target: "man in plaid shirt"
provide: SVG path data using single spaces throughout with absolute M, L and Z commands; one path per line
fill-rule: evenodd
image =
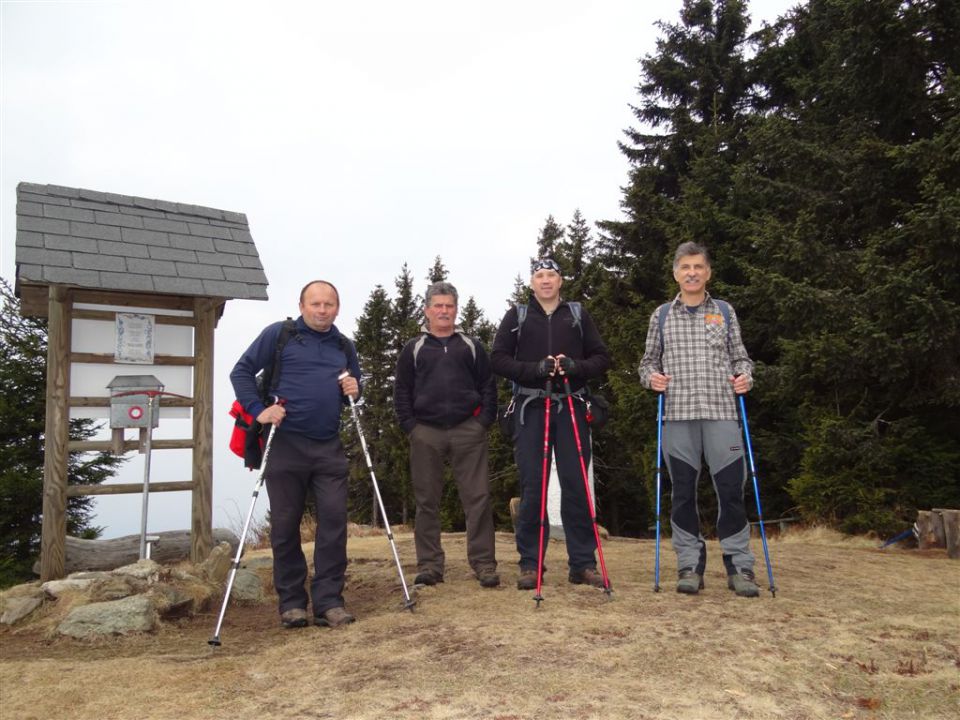
M 708 465 L 718 500 L 717 532 L 728 577 L 728 587 L 740 596 L 753 597 L 760 595 L 753 571 L 754 557 L 749 548 L 750 533 L 744 503 L 744 490 L 747 473 L 735 395 L 747 393 L 752 386 L 752 364 L 743 345 L 736 314 L 728 304 L 724 309 L 705 290 L 712 273 L 707 249 L 696 243 L 687 241 L 678 247 L 673 263 L 674 275 L 680 291 L 667 310 L 661 329 L 659 309 L 652 314 L 639 373 L 643 386 L 665 394 L 663 451 L 672 482 L 672 544 L 677 555 L 679 574 L 677 592 L 695 594 L 704 587 L 703 578 L 706 561 L 706 545 L 701 532 L 696 492 L 703 457 Z

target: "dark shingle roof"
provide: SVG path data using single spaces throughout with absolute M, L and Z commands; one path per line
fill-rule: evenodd
M 58 284 L 107 290 L 210 297 L 265 300 L 268 282 L 244 214 L 180 203 L 82 189 L 22 182 L 17 187 L 17 220 L 16 257 L 18 282 L 28 284 Z

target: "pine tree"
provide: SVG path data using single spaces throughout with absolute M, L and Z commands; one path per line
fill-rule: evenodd
M 558 224 L 552 215 L 548 215 L 543 226 L 540 231 L 537 242 L 537 258 L 533 258 L 533 260 L 546 257 L 554 257 L 557 249 L 557 245 L 564 237 L 564 228 Z
M 382 481 L 387 475 L 391 453 L 389 426 L 395 423 L 392 401 L 392 379 L 395 363 L 393 354 L 394 340 L 389 329 L 393 307 L 383 287 L 378 284 L 371 294 L 358 321 L 355 341 L 363 375 L 362 398 L 357 408 L 373 465 L 376 473 L 387 512 L 392 514 L 400 504 L 401 489 Z M 351 514 L 359 520 L 375 520 L 377 512 L 367 467 L 361 453 L 353 452 L 351 456 L 351 475 L 349 499 Z
M 441 257 L 438 254 L 435 258 L 433 266 L 429 270 L 427 276 L 427 280 L 429 284 L 445 281 L 448 279 L 449 273 L 442 261 Z
M 479 339 L 486 348 L 490 348 L 496 328 L 493 324 L 486 319 L 483 312 L 476 303 L 474 297 L 471 295 L 459 314 L 459 326 L 463 332 Z
M 20 317 L 20 303 L 4 280 L 0 279 L 0 297 L 2 301 L 2 318 L 0 328 L 0 587 L 31 579 L 32 566 L 39 552 L 42 509 L 44 449 L 47 327 L 45 320 Z M 91 454 L 70 452 L 67 469 L 68 481 L 73 486 L 98 484 L 112 477 L 123 458 L 103 453 Z M 88 538 L 97 538 L 102 529 L 92 524 L 94 499 L 88 496 L 67 498 L 67 534 Z M 96 421 L 89 419 L 70 420 L 70 440 L 86 440 L 94 436 L 98 429 Z

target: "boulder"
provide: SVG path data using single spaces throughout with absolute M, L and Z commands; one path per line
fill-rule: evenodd
M 61 580 L 54 580 L 43 583 L 41 587 L 48 597 L 56 599 L 60 597 L 63 593 L 83 591 L 87 590 L 94 582 L 95 578 L 75 578 L 69 577 Z
M 27 584 L 14 587 L 0 594 L 0 624 L 12 625 L 28 615 L 41 605 L 46 596 L 43 590 L 37 584 Z
M 231 599 L 238 601 L 242 601 L 258 603 L 264 600 L 263 584 L 261 578 L 256 572 L 246 569 L 239 569 L 236 574 L 231 594 Z
M 155 629 L 158 619 L 154 602 L 147 596 L 140 595 L 113 601 L 92 603 L 73 608 L 57 628 L 57 633 L 80 639 L 110 635 L 124 635 L 137 632 L 148 632 Z
M 219 585 L 225 581 L 229 573 L 233 558 L 232 559 L 231 547 L 229 543 L 223 542 L 214 547 L 207 559 L 200 565 L 200 572 L 205 579 L 215 584 Z
M 143 559 L 131 564 L 117 568 L 111 571 L 111 575 L 126 576 L 150 582 L 156 581 L 160 573 L 161 567 L 157 562 L 151 559 Z
M 120 574 L 118 575 L 109 575 L 101 579 L 94 580 L 89 589 L 89 598 L 91 602 L 103 602 L 121 599 L 145 592 L 148 586 L 148 582 L 130 575 Z

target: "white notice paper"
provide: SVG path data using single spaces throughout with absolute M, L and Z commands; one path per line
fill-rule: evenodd
M 154 340 L 155 316 L 151 315 L 132 313 L 116 313 L 116 343 L 115 360 L 119 363 L 142 364 L 152 364 L 154 360 Z

